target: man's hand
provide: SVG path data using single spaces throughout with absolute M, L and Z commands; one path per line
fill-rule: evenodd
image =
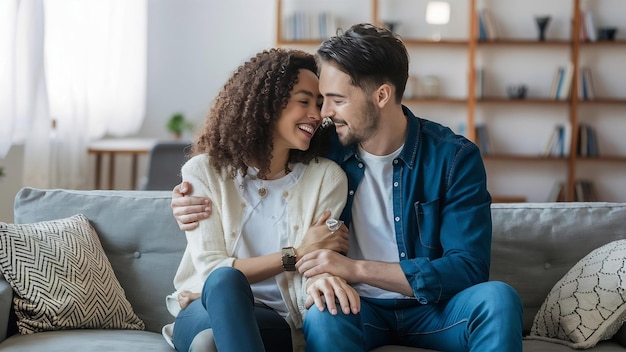
M 299 258 L 318 249 L 328 249 L 342 253 L 347 253 L 349 246 L 349 233 L 347 228 L 344 224 L 336 232 L 331 232 L 325 222 L 331 215 L 330 211 L 325 211 L 317 222 L 310 227 L 305 235 L 301 244 L 296 251 Z
M 300 274 L 309 278 L 324 273 L 343 278 L 349 282 L 353 282 L 357 281 L 355 276 L 356 270 L 355 261 L 337 252 L 329 250 L 323 249 L 306 254 L 298 260 L 296 267 Z
M 338 312 L 337 307 L 338 302 L 344 314 L 356 314 L 360 312 L 360 298 L 356 290 L 345 281 L 339 277 L 323 274 L 309 280 L 307 284 L 307 291 L 308 297 L 305 303 L 306 309 L 315 304 L 319 311 L 323 311 L 327 307 L 330 313 L 335 316 Z
M 199 225 L 199 221 L 208 218 L 212 211 L 212 203 L 210 199 L 205 197 L 199 197 L 189 196 L 191 189 L 191 185 L 187 182 L 183 182 L 173 188 L 171 206 L 175 218 L 181 230 L 186 231 L 196 229 Z

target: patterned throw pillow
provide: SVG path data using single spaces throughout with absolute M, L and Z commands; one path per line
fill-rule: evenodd
M 136 316 L 121 287 L 106 256 L 96 233 L 85 216 L 81 214 L 64 219 L 30 224 L 9 224 L 0 222 L 0 270 L 14 290 L 14 306 L 18 321 L 18 327 L 21 334 L 27 334 L 44 331 L 82 328 L 129 329 L 144 330 L 144 322 Z
M 597 248 L 584 257 L 573 267 L 564 276 L 552 289 L 535 316 L 529 339 L 537 339 L 560 343 L 577 349 L 592 348 L 600 341 L 610 339 L 622 325 L 626 318 L 626 240 L 618 240 Z

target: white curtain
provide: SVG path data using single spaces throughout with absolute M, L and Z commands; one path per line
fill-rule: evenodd
M 43 0 L 9 0 L 0 2 L 0 124 L 2 128 L 0 135 L 0 157 L 4 157 L 14 142 L 23 142 L 26 137 L 32 138 L 31 129 L 34 120 L 47 116 L 44 73 L 43 68 Z
M 75 0 L 0 0 L 0 118 L 0 157 L 4 157 L 11 143 L 25 141 L 24 184 L 28 186 L 74 188 L 84 188 L 87 184 L 87 146 L 89 141 L 106 136 L 127 136 L 138 132 L 144 117 L 146 82 L 147 0 L 115 0 L 97 1 Z M 56 129 L 51 129 L 51 119 L 56 120 Z
M 46 0 L 46 68 L 50 101 L 50 114 L 57 122 L 56 140 L 57 162 L 57 186 L 65 188 L 83 188 L 87 182 L 87 145 L 89 141 L 108 135 L 115 136 L 127 136 L 136 133 L 141 126 L 145 111 L 147 28 L 147 0 L 118 0 L 96 1 L 74 0 Z

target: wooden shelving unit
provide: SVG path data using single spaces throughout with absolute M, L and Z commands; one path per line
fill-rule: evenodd
M 581 20 L 581 9 L 587 0 L 560 0 L 564 6 L 571 6 L 571 17 L 568 24 L 561 21 L 561 26 L 569 26 L 568 38 L 549 38 L 545 40 L 510 38 L 503 37 L 493 40 L 478 40 L 478 0 L 467 0 L 467 21 L 469 25 L 467 39 L 456 39 L 437 41 L 406 35 L 402 38 L 408 49 L 422 49 L 457 48 L 465 51 L 468 70 L 467 75 L 457 79 L 465 82 L 467 95 L 462 97 L 455 97 L 417 98 L 404 99 L 403 103 L 412 107 L 447 105 L 465 107 L 466 111 L 464 122 L 466 126 L 465 135 L 472 140 L 476 141 L 477 110 L 482 109 L 492 109 L 502 105 L 519 110 L 532 108 L 563 109 L 563 117 L 571 125 L 570 155 L 561 156 L 521 155 L 510 153 L 491 153 L 483 156 L 484 160 L 497 163 L 506 162 L 533 164 L 555 163 L 563 168 L 566 200 L 570 201 L 574 200 L 575 186 L 578 176 L 578 165 L 582 163 L 594 165 L 601 163 L 626 163 L 626 150 L 618 150 L 624 155 L 602 155 L 598 157 L 584 157 L 576 155 L 581 108 L 592 109 L 608 106 L 626 110 L 626 95 L 618 97 L 597 96 L 592 100 L 582 100 L 578 94 L 581 52 L 585 50 L 604 50 L 608 48 L 626 48 L 626 40 L 586 42 L 579 38 L 580 28 L 583 24 Z M 566 100 L 558 100 L 534 96 L 523 99 L 510 99 L 498 96 L 478 96 L 476 89 L 476 76 L 477 57 L 485 51 L 505 51 L 510 50 L 525 50 L 532 53 L 538 51 L 564 51 L 574 66 L 570 97 Z M 282 38 L 282 4 L 284 0 L 277 0 L 277 36 L 276 45 L 281 46 L 318 46 L 322 40 L 286 40 Z M 371 10 L 369 21 L 379 25 L 383 23 L 380 12 L 385 0 L 369 0 L 368 5 Z M 525 197 L 516 195 L 494 195 L 494 199 L 512 199 L 520 201 Z M 488 173 L 488 177 L 498 177 L 494 175 Z

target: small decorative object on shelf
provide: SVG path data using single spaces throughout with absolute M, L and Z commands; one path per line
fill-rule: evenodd
M 420 83 L 421 92 L 421 96 L 428 98 L 435 98 L 439 97 L 440 89 L 440 85 L 439 78 L 432 75 L 430 75 L 423 78 Z
M 182 113 L 177 113 L 173 115 L 168 121 L 166 126 L 169 132 L 173 134 L 176 140 L 179 140 L 181 137 L 183 132 L 193 130 L 193 124 L 187 121 L 185 117 Z
M 0 179 L 2 179 L 5 175 L 4 169 L 1 165 L 0 167 Z
M 616 33 L 618 28 L 614 27 L 602 27 L 598 29 L 598 40 L 609 41 L 613 41 L 615 38 Z
M 511 99 L 525 99 L 528 91 L 527 86 L 524 84 L 519 84 L 517 85 L 510 85 L 506 87 L 507 96 Z
M 539 31 L 538 38 L 539 41 L 545 41 L 546 38 L 545 33 L 551 19 L 551 16 L 547 15 L 543 16 L 537 16 L 535 17 L 535 21 L 537 25 Z
M 413 75 L 409 75 L 405 88 L 405 90 L 403 96 L 404 99 L 411 99 L 416 97 L 419 84 L 417 77 Z
M 393 33 L 395 33 L 396 28 L 397 30 L 398 22 L 388 21 L 384 21 L 386 22 L 383 22 L 384 27 L 386 28 Z

